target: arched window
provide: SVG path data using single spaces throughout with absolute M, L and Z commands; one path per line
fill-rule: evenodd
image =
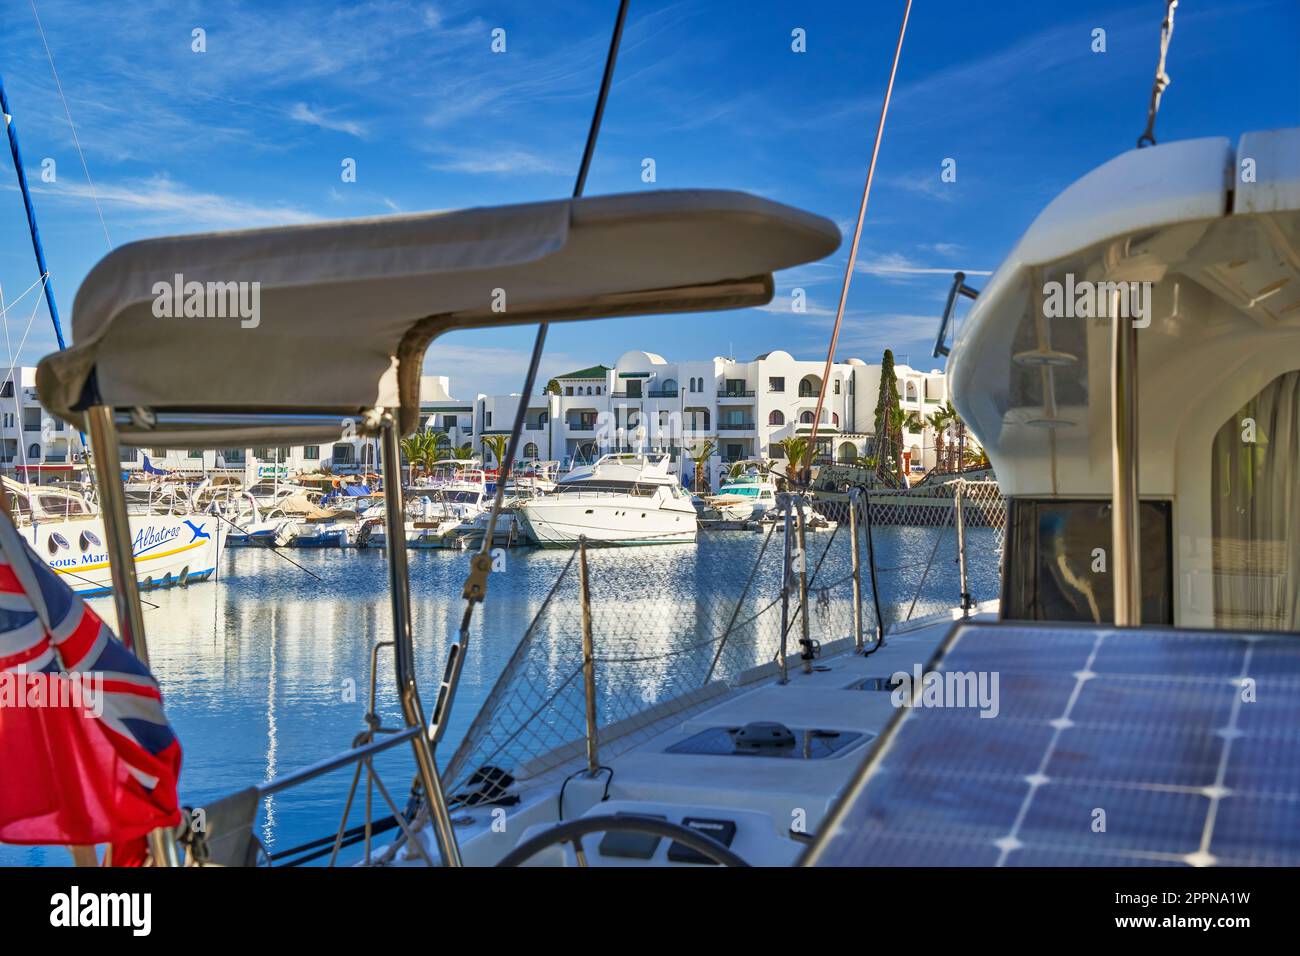
M 41 456 L 41 445 L 33 443 L 28 450 L 28 459 L 39 459 Z
M 814 413 L 811 411 L 805 411 L 800 414 L 800 418 L 799 420 L 801 424 L 812 424 L 814 421 Z
M 915 382 L 910 381 L 906 383 L 905 389 L 906 401 L 913 402 L 917 401 L 917 392 Z
M 538 446 L 534 443 L 531 442 L 526 444 L 523 451 L 523 458 L 530 460 L 534 460 L 538 458 Z
M 770 426 L 780 426 L 785 424 L 785 419 L 783 414 L 780 410 L 775 410 L 770 413 L 768 422 Z
M 593 390 L 592 386 L 588 386 L 587 389 L 586 393 L 587 395 L 591 395 L 593 394 Z
M 798 393 L 799 397 L 814 397 L 820 392 L 821 384 L 821 380 L 818 376 L 810 374 L 802 378 L 798 387 Z
M 671 378 L 663 380 L 660 390 L 667 395 L 675 395 L 678 388 L 677 382 Z
M 831 425 L 838 427 L 840 423 L 839 417 L 837 413 L 832 413 L 831 418 Z

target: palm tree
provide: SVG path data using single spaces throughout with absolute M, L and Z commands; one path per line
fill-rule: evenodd
M 784 476 L 792 483 L 800 483 L 799 478 L 800 472 L 811 464 L 811 460 L 815 450 L 810 447 L 807 438 L 802 436 L 792 436 L 780 440 L 776 443 L 783 450 L 787 464 Z
M 965 424 L 950 401 L 945 402 L 943 409 L 948 419 L 949 427 L 956 426 L 956 441 L 952 443 L 949 450 L 950 458 L 956 462 L 956 470 L 963 469 L 963 463 L 957 460 L 959 456 L 959 449 L 964 447 Z
M 946 432 L 950 424 L 946 410 L 942 407 L 937 409 L 926 419 L 926 423 L 932 428 L 935 434 L 936 460 L 936 471 L 945 472 L 945 446 Z
M 473 455 L 472 443 L 467 442 L 451 450 L 451 457 L 462 461 L 471 459 Z
M 716 443 L 712 440 L 705 440 L 692 457 L 694 469 L 694 489 L 697 494 L 703 490 L 703 481 L 708 461 L 716 447 Z
M 490 451 L 499 472 L 504 466 L 504 462 L 508 449 L 509 437 L 502 434 L 494 434 L 481 437 L 481 445 L 485 451 Z
M 425 441 L 425 435 L 428 433 L 418 432 L 401 439 L 400 448 L 407 461 L 408 469 L 408 483 L 414 483 L 414 471 L 417 465 L 423 461 Z

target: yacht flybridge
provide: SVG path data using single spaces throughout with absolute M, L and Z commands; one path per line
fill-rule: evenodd
M 593 543 L 627 545 L 694 543 L 698 528 L 695 509 L 676 477 L 670 471 L 671 459 L 667 453 L 618 453 L 601 456 L 590 469 L 560 481 L 552 494 L 525 500 L 517 511 L 527 536 L 544 547 L 573 547 L 582 539 Z

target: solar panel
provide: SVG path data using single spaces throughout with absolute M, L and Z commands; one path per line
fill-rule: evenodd
M 1283 634 L 1017 623 L 956 625 L 927 668 L 914 670 L 895 697 L 898 711 L 804 859 L 812 865 L 993 866 L 1300 865 L 1300 636 Z

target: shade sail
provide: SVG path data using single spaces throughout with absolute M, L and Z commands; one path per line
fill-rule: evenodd
M 428 343 L 447 330 L 603 317 L 739 308 L 769 302 L 774 271 L 821 258 L 838 248 L 837 226 L 821 217 L 740 192 L 684 189 L 145 240 L 120 247 L 93 268 L 76 295 L 72 322 L 74 346 L 41 360 L 36 380 L 41 401 L 51 412 L 80 427 L 80 410 L 100 404 L 138 412 L 119 429 L 123 444 L 188 447 L 337 439 L 343 418 L 359 433 L 367 431 L 377 409 L 392 409 L 404 434 L 417 425 L 420 371 Z

